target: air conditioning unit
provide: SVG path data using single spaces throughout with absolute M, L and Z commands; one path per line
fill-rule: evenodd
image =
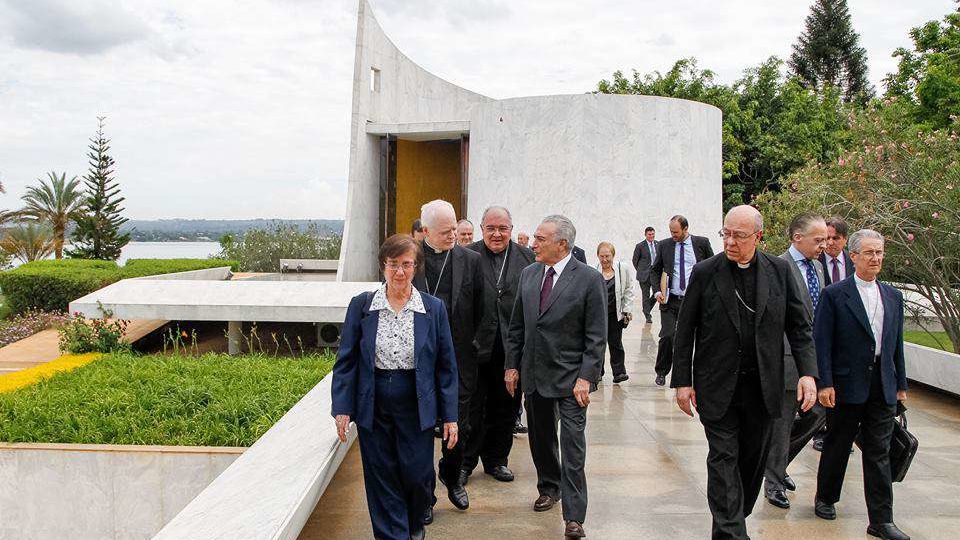
M 327 347 L 334 348 L 339 347 L 342 325 L 342 323 L 317 323 L 317 339 L 318 347 Z

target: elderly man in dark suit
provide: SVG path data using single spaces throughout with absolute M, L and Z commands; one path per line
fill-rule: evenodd
M 484 279 L 484 311 L 477 336 L 478 381 L 477 390 L 471 402 L 471 435 L 468 443 L 461 473 L 464 483 L 482 459 L 484 472 L 497 480 L 507 482 L 515 478 L 508 466 L 508 459 L 513 443 L 513 434 L 520 395 L 511 396 L 503 384 L 505 345 L 512 310 L 522 270 L 534 262 L 534 252 L 510 241 L 513 224 L 510 212 L 502 206 L 491 206 L 483 213 L 480 225 L 482 239 L 468 247 L 481 255 L 481 267 Z
M 658 253 L 650 271 L 649 282 L 655 293 L 656 300 L 660 303 L 661 325 L 655 368 L 657 385 L 663 386 L 672 365 L 674 335 L 676 330 L 677 318 L 689 285 L 694 264 L 714 256 L 713 250 L 708 239 L 701 236 L 690 235 L 688 230 L 689 226 L 687 219 L 681 215 L 674 215 L 669 222 L 670 238 L 661 240 L 658 245 Z M 661 277 L 664 272 L 668 274 L 667 293 L 666 298 L 661 291 Z
M 823 425 L 825 413 L 822 407 L 815 405 L 810 411 L 797 417 L 798 397 L 796 387 L 799 376 L 794 365 L 794 360 L 789 344 L 785 339 L 784 393 L 780 418 L 773 421 L 772 436 L 769 455 L 766 463 L 764 489 L 767 501 L 781 508 L 789 508 L 791 504 L 785 492 L 796 490 L 796 485 L 787 473 L 787 467 L 793 459 Z M 824 285 L 823 269 L 818 260 L 826 242 L 827 232 L 826 223 L 820 215 L 807 212 L 796 216 L 789 225 L 788 234 L 792 244 L 780 257 L 790 262 L 791 274 L 802 293 L 804 307 L 811 321 Z
M 850 236 L 850 250 L 855 269 L 854 275 L 826 289 L 818 307 L 815 325 L 816 349 L 820 375 L 819 401 L 827 410 L 827 429 L 817 475 L 816 516 L 829 520 L 836 519 L 835 503 L 839 501 L 852 443 L 859 436 L 862 458 L 864 488 L 869 520 L 867 534 L 887 540 L 910 540 L 893 522 L 893 495 L 889 453 L 897 402 L 908 397 L 903 348 L 904 307 L 902 292 L 876 279 L 882 267 L 884 252 L 884 237 L 873 230 L 863 229 Z
M 721 234 L 724 240 L 724 253 L 696 265 L 678 319 L 671 386 L 677 389 L 676 399 L 680 408 L 691 417 L 697 408 L 709 446 L 707 461 L 707 499 L 713 518 L 712 539 L 747 539 L 745 519 L 751 512 L 759 493 L 769 446 L 772 420 L 780 416 L 784 391 L 783 337 L 785 333 L 791 347 L 799 378 L 796 392 L 804 398 L 800 410 L 809 410 L 816 400 L 816 367 L 810 317 L 803 304 L 803 294 L 792 276 L 789 262 L 757 250 L 763 227 L 762 217 L 756 209 L 745 205 L 732 208 L 726 216 Z
M 459 373 L 459 441 L 453 449 L 443 446 L 441 459 L 438 466 L 438 477 L 446 485 L 449 500 L 460 510 L 469 508 L 469 499 L 465 488 L 460 481 L 464 448 L 470 436 L 469 415 L 471 399 L 477 386 L 476 336 L 483 311 L 483 279 L 480 254 L 456 244 L 457 219 L 451 203 L 441 200 L 433 200 L 421 208 L 421 221 L 425 237 L 422 246 L 424 257 L 423 269 L 416 274 L 413 280 L 413 287 L 441 299 L 447 311 Z M 433 520 L 432 507 L 425 519 L 428 524 Z
M 652 323 L 651 311 L 654 303 L 655 302 L 651 293 L 650 271 L 658 250 L 658 243 L 655 239 L 655 228 L 648 226 L 645 230 L 645 239 L 636 244 L 633 255 L 632 260 L 636 273 L 636 278 L 640 285 L 642 298 L 642 308 L 647 324 Z
M 534 505 L 534 511 L 549 511 L 561 498 L 566 539 L 585 537 L 583 526 L 587 507 L 587 489 L 585 472 L 586 444 L 586 408 L 590 401 L 589 393 L 596 389 L 604 359 L 607 326 L 606 315 L 607 305 L 604 281 L 600 273 L 573 258 L 570 252 L 577 234 L 573 224 L 565 216 L 555 215 L 544 219 L 535 233 L 533 247 L 537 262 L 524 269 L 520 278 L 520 291 L 515 301 L 508 336 L 504 378 L 509 392 L 516 393 L 518 380 L 522 382 L 529 425 L 530 450 L 537 471 L 539 496 Z M 559 445 L 557 429 L 560 422 Z

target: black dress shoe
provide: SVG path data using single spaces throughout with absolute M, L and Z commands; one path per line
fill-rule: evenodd
M 823 439 L 815 439 L 812 446 L 815 451 L 822 452 L 823 448 Z
M 652 324 L 652 322 L 653 322 L 651 317 L 646 317 L 646 324 Z
M 422 526 L 417 530 L 411 530 L 410 537 L 411 540 L 425 540 L 425 530 Z
M 558 501 L 547 495 L 541 495 L 535 502 L 533 507 L 534 511 L 538 512 L 542 512 L 550 510 Z
M 657 375 L 655 381 L 656 385 L 660 386 L 664 386 L 666 381 L 665 380 L 665 376 L 661 375 Z
M 893 523 L 884 523 L 882 524 L 870 524 L 867 529 L 867 534 L 887 540 L 910 540 L 910 537 L 904 533 Z
M 528 433 L 527 426 L 523 425 L 519 418 L 518 418 L 515 424 L 513 431 L 514 434 L 524 434 Z
M 423 522 L 424 525 L 428 525 L 432 524 L 434 520 L 433 507 L 430 505 L 424 513 Z
M 786 490 L 793 492 L 796 492 L 797 487 L 795 483 L 790 476 L 786 476 L 783 481 L 783 484 Z
M 766 494 L 766 498 L 769 503 L 780 508 L 786 509 L 790 509 L 790 503 L 788 498 L 783 490 L 772 490 Z
M 503 465 L 499 465 L 489 469 L 485 469 L 485 473 L 491 476 L 495 479 L 501 482 L 512 482 L 515 477 L 511 470 L 507 467 Z
M 627 374 L 624 374 L 620 375 L 614 376 L 613 381 L 616 384 L 623 382 L 629 379 L 629 377 Z
M 835 520 L 837 516 L 834 504 L 826 503 L 817 499 L 815 502 L 815 515 L 821 519 L 830 520 Z
M 467 492 L 463 486 L 464 485 L 456 485 L 452 486 L 448 486 L 447 494 L 450 501 L 458 510 L 465 510 L 469 508 L 469 500 Z
M 465 469 L 460 469 L 458 477 L 458 483 L 462 486 L 466 486 L 468 482 L 471 472 Z

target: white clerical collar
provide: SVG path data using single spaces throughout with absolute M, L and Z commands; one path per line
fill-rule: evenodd
M 875 286 L 877 282 L 876 279 L 869 281 L 860 278 L 858 274 L 854 274 L 855 281 L 858 287 L 865 288 L 870 288 Z
M 447 250 L 441 250 L 431 245 L 428 240 L 424 237 L 424 244 L 430 248 L 437 254 L 443 253 L 443 252 Z

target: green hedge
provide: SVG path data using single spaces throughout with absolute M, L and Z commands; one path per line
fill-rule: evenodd
M 47 311 L 66 311 L 70 301 L 74 300 L 124 278 L 145 276 L 225 266 L 237 269 L 236 261 L 203 259 L 130 259 L 124 267 L 118 267 L 115 262 L 75 259 L 64 259 L 59 261 L 51 260 L 30 262 L 15 269 L 0 273 L 0 287 L 6 299 L 6 304 L 12 313 L 21 313 L 29 309 L 39 309 Z

